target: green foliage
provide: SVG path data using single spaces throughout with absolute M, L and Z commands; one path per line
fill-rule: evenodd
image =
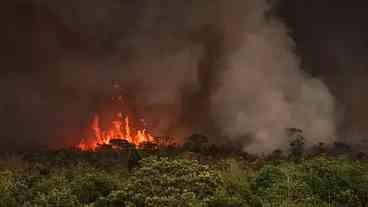
M 305 168 L 307 172 L 304 178 L 305 181 L 309 186 L 312 192 L 323 200 L 328 202 L 333 201 L 342 204 L 352 204 L 355 206 L 367 206 L 368 190 L 368 177 L 366 174 L 367 169 L 362 168 L 359 163 L 348 160 L 332 160 L 322 157 L 306 163 Z
M 0 206 L 4 206 L 15 207 L 19 204 L 18 203 L 15 196 L 16 194 L 16 181 L 14 176 L 12 172 L 8 171 L 5 171 L 0 173 Z
M 256 192 L 261 193 L 269 188 L 282 181 L 283 180 L 287 179 L 285 175 L 279 168 L 272 166 L 265 166 L 258 172 L 254 180 L 254 182 L 253 187 Z
M 115 175 L 108 173 L 104 171 L 81 165 L 66 169 L 60 169 L 56 171 L 51 171 L 49 175 L 31 174 L 27 176 L 15 176 L 13 172 L 7 171 L 0 173 L 0 206 L 8 207 L 17 206 L 29 207 L 33 206 L 42 207 L 78 207 L 84 204 L 91 204 L 99 198 L 99 197 L 108 195 L 113 190 L 118 189 L 119 183 L 115 178 Z
M 25 177 L 21 176 L 19 176 L 15 173 L 11 171 L 6 170 L 0 172 L 0 206 L 3 207 L 9 207 L 28 206 L 33 197 L 32 192 L 29 190 L 28 181 Z
M 59 175 L 53 175 L 48 177 L 40 178 L 33 184 L 32 188 L 33 200 L 30 201 L 33 206 L 47 207 L 51 206 L 54 207 L 75 207 L 80 206 L 76 196 L 74 195 L 69 187 L 69 183 L 65 176 Z
M 217 206 L 234 207 L 243 207 L 252 206 L 256 207 L 261 206 L 261 204 L 256 196 L 252 193 L 251 188 L 250 176 L 251 170 L 249 169 L 243 169 L 241 165 L 238 161 L 232 159 L 226 161 L 228 167 L 221 172 L 221 177 L 223 181 L 223 185 L 221 189 L 217 193 L 214 200 L 209 205 L 215 207 Z
M 347 157 L 334 158 L 316 154 L 307 158 L 300 159 L 296 162 L 281 158 L 273 157 L 258 158 L 250 160 L 240 156 L 227 157 L 222 159 L 209 156 L 200 160 L 210 165 L 177 157 L 165 158 L 148 158 L 141 160 L 138 166 L 130 173 L 126 167 L 126 159 L 109 160 L 105 152 L 90 152 L 83 154 L 73 151 L 60 151 L 54 154 L 47 154 L 56 157 L 54 161 L 51 157 L 37 156 L 37 161 L 24 162 L 20 160 L 12 161 L 1 161 L 0 180 L 0 207 L 119 207 L 123 206 L 134 207 L 159 207 L 163 206 L 198 207 L 267 207 L 275 206 L 310 207 L 314 206 L 325 207 L 346 206 L 363 207 L 368 206 L 368 160 L 352 160 Z M 119 152 L 110 150 L 112 156 L 128 156 L 123 149 Z M 150 150 L 138 149 L 138 153 L 150 154 Z
M 106 196 L 113 190 L 117 190 L 117 185 L 114 181 L 112 177 L 105 173 L 99 172 L 92 172 L 84 174 L 77 175 L 73 179 L 70 184 L 71 190 L 81 203 L 86 204 L 91 203 L 96 201 L 99 197 Z
M 283 162 L 278 165 L 267 165 L 258 171 L 256 175 L 253 179 L 252 188 L 262 202 L 263 206 L 297 206 L 301 205 L 320 206 L 326 205 L 320 199 L 315 197 L 309 190 L 308 186 L 303 180 L 304 172 L 298 164 L 287 162 Z
M 49 191 L 50 192 L 44 193 L 39 193 L 35 198 L 32 205 L 34 206 L 45 207 L 76 207 L 80 206 L 79 201 L 78 201 L 76 196 L 72 194 L 72 192 L 67 188 L 54 188 Z
M 151 158 L 142 160 L 140 168 L 134 172 L 126 186 L 123 190 L 111 193 L 108 197 L 96 203 L 98 207 L 107 206 L 119 206 L 123 205 L 142 206 L 197 206 L 211 201 L 217 190 L 221 186 L 221 181 L 218 175 L 207 166 L 202 165 L 195 161 L 183 160 L 170 160 L 166 158 L 158 159 Z

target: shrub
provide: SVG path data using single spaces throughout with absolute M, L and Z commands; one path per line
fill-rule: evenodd
M 259 171 L 253 179 L 252 186 L 253 190 L 261 201 L 263 206 L 326 206 L 327 203 L 319 199 L 319 197 L 314 196 L 306 182 L 302 179 L 306 176 L 302 167 L 303 163 L 298 164 L 291 162 L 282 162 L 278 165 L 267 165 L 262 168 Z
M 266 165 L 259 171 L 254 179 L 253 184 L 252 186 L 255 191 L 256 192 L 260 194 L 261 194 L 268 191 L 266 190 L 282 182 L 287 179 L 286 175 L 281 171 L 281 169 L 274 166 L 268 165 Z
M 56 188 L 50 189 L 50 191 L 46 193 L 38 193 L 38 194 L 35 198 L 32 205 L 30 206 L 45 207 L 79 207 L 80 205 L 78 200 L 76 196 L 72 194 L 72 192 L 67 188 L 64 187 L 60 188 Z
M 202 152 L 204 149 L 204 145 L 208 143 L 208 139 L 206 136 L 199 134 L 194 134 L 192 135 L 186 139 L 186 141 L 183 146 L 184 149 L 190 151 L 198 153 Z
M 8 171 L 5 171 L 0 173 L 0 206 L 3 206 L 14 207 L 18 206 L 18 203 L 15 197 L 16 190 L 15 179 L 15 178 L 12 172 Z
M 307 173 L 304 179 L 309 186 L 312 192 L 323 200 L 329 202 L 333 202 L 343 204 L 348 204 L 356 206 L 367 206 L 368 184 L 368 177 L 364 174 L 365 170 L 360 167 L 359 164 L 348 160 L 331 160 L 321 157 L 322 158 L 315 159 L 308 162 L 305 167 Z
M 225 162 L 229 166 L 221 172 L 221 177 L 223 181 L 223 185 L 221 189 L 217 193 L 213 200 L 209 206 L 218 207 L 216 206 L 233 207 L 246 207 L 250 206 L 255 207 L 261 206 L 261 204 L 256 196 L 252 193 L 250 184 L 249 175 L 249 169 L 243 169 L 238 161 L 232 159 Z
M 141 168 L 136 170 L 123 190 L 113 192 L 108 196 L 99 200 L 96 204 L 97 207 L 110 206 L 108 207 L 129 206 L 185 206 L 200 206 L 211 201 L 222 183 L 219 176 L 207 166 L 202 165 L 195 161 L 183 160 L 170 160 L 166 158 L 158 159 L 149 158 L 141 161 Z
M 75 207 L 79 206 L 79 202 L 76 196 L 72 192 L 69 186 L 69 183 L 65 176 L 59 175 L 53 175 L 48 177 L 44 177 L 37 183 L 33 186 L 32 191 L 34 195 L 34 198 L 32 202 L 32 206 L 47 207 Z
M 117 190 L 117 185 L 114 180 L 109 174 L 101 172 L 95 172 L 91 171 L 93 172 L 78 175 L 72 180 L 70 185 L 72 193 L 76 196 L 81 203 L 86 204 L 91 203 L 96 201 L 99 197 L 106 196 L 113 190 Z
M 291 140 L 289 144 L 289 159 L 293 160 L 294 161 L 299 161 L 302 159 L 303 159 L 305 144 L 305 139 L 302 134 L 303 132 L 303 131 L 299 129 L 291 128 L 292 129 L 287 129 L 287 131 Z

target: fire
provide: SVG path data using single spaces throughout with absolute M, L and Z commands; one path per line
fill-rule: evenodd
M 152 142 L 154 138 L 149 132 L 145 129 L 134 130 L 130 125 L 130 121 L 128 116 L 125 116 L 121 113 L 117 113 L 112 121 L 109 129 L 105 130 L 101 129 L 100 124 L 99 116 L 96 114 L 94 115 L 90 126 L 93 132 L 93 136 L 82 139 L 78 146 L 82 150 L 94 150 L 100 145 L 109 144 L 111 140 L 121 139 L 122 140 L 126 140 L 131 143 L 138 145 L 144 142 Z

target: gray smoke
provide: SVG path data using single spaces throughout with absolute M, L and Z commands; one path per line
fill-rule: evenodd
M 205 133 L 212 137 L 214 142 L 227 142 L 216 138 L 235 140 L 243 144 L 246 151 L 261 153 L 284 147 L 288 141 L 284 128 L 299 128 L 304 130 L 308 144 L 333 141 L 335 134 L 335 102 L 327 87 L 319 80 L 312 78 L 301 70 L 299 59 L 294 52 L 294 43 L 290 38 L 285 24 L 273 14 L 271 4 L 266 0 L 248 0 L 182 1 L 162 0 L 124 1 L 112 0 L 104 1 L 92 0 L 54 1 L 37 0 L 34 4 L 40 8 L 47 9 L 52 16 L 56 17 L 63 28 L 79 38 L 82 49 L 67 48 L 49 49 L 59 51 L 57 57 L 47 64 L 48 70 L 42 74 L 49 80 L 44 83 L 56 83 L 58 87 L 72 89 L 79 101 L 76 108 L 68 107 L 73 109 L 73 116 L 77 116 L 77 108 L 82 108 L 80 117 L 86 117 L 86 107 L 80 106 L 89 103 L 92 112 L 94 108 L 89 97 L 112 93 L 112 84 L 119 84 L 136 108 L 136 113 L 154 123 L 153 129 L 155 135 L 172 135 L 178 137 L 184 137 L 196 132 Z M 56 99 L 51 105 L 72 104 Z M 50 43 L 57 41 L 57 37 L 51 37 Z M 51 89 L 45 96 L 49 97 L 53 93 Z M 40 105 L 31 109 L 42 110 Z M 37 101 L 44 98 L 37 96 Z M 60 107 L 50 107 L 56 110 Z
M 334 99 L 324 84 L 319 80 L 311 78 L 301 70 L 299 60 L 294 51 L 294 42 L 289 38 L 287 29 L 281 21 L 274 17 L 267 19 L 265 15 L 268 9 L 266 2 L 262 1 L 250 1 L 251 7 L 243 12 L 248 15 L 244 16 L 246 24 L 240 25 L 240 38 L 237 49 L 226 54 L 223 61 L 226 69 L 221 73 L 220 84 L 219 88 L 212 93 L 212 116 L 216 119 L 224 134 L 235 139 L 252 139 L 251 144 L 245 146 L 245 150 L 252 152 L 269 152 L 277 148 L 284 148 L 288 140 L 284 129 L 289 127 L 302 129 L 307 139 L 307 144 L 314 144 L 320 142 L 330 143 L 335 137 L 335 110 Z

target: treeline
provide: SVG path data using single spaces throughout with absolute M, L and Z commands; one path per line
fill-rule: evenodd
M 196 134 L 188 137 L 185 143 L 179 146 L 170 137 L 156 138 L 155 142 L 135 146 L 123 140 L 114 140 L 109 144 L 100 146 L 94 151 L 82 151 L 78 149 L 70 149 L 55 151 L 29 153 L 3 156 L 0 160 L 0 207 L 161 207 L 172 207 L 176 206 L 189 207 L 237 207 L 292 206 L 296 207 L 319 206 L 324 207 L 339 206 L 363 207 L 368 206 L 368 163 L 364 154 L 354 151 L 347 145 L 340 143 L 329 145 L 321 144 L 306 148 L 301 130 L 289 129 L 291 139 L 288 147 L 285 151 L 277 150 L 269 155 L 253 155 L 243 152 L 239 145 L 218 145 L 210 143 L 206 136 Z

